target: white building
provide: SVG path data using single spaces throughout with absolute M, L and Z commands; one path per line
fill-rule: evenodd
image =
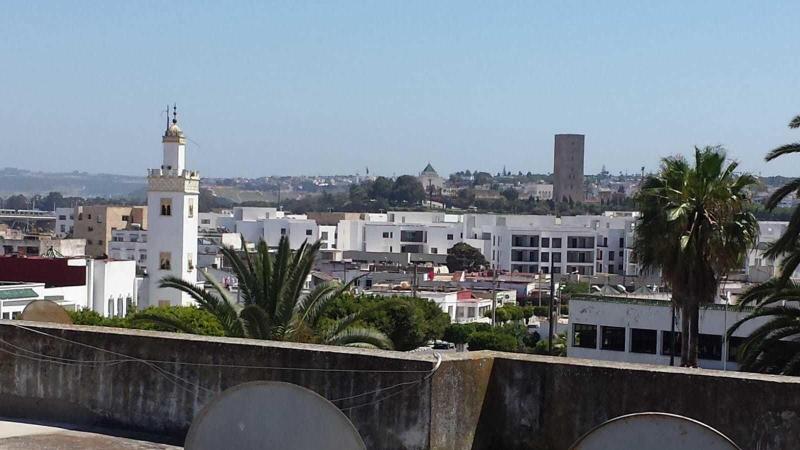
M 148 184 L 148 237 L 147 248 L 148 305 L 171 305 L 176 306 L 193 304 L 191 298 L 186 294 L 174 289 L 164 289 L 159 287 L 160 280 L 167 276 L 174 276 L 195 283 L 197 279 L 196 269 L 198 225 L 198 214 L 197 210 L 200 178 L 197 172 L 187 170 L 185 165 L 186 149 L 186 139 L 177 124 L 176 114 L 173 110 L 173 120 L 163 136 L 163 163 L 159 169 L 149 169 Z
M 112 239 L 109 245 L 109 258 L 119 260 L 131 260 L 136 262 L 137 268 L 141 271 L 145 271 L 147 267 L 147 230 L 122 229 L 122 230 L 112 230 Z
M 0 260 L 0 317 L 7 319 L 17 318 L 30 301 L 41 299 L 52 300 L 68 310 L 91 309 L 106 317 L 125 315 L 129 308 L 137 304 L 137 284 L 135 261 L 98 260 L 78 258 L 35 258 L 7 257 Z
M 65 238 L 72 235 L 74 231 L 74 216 L 75 208 L 69 207 L 63 207 L 61 208 L 56 208 L 54 213 L 56 217 L 55 230 L 55 237 L 60 238 Z
M 764 253 L 767 249 L 769 244 L 778 240 L 788 227 L 788 222 L 778 221 L 761 221 L 759 224 L 759 231 L 758 242 L 755 247 L 749 252 L 744 269 L 748 281 L 753 282 L 762 282 L 780 274 L 780 266 L 783 258 L 775 259 L 765 257 Z M 800 278 L 800 268 L 793 273 L 791 278 L 796 279 Z
M 553 200 L 553 185 L 544 183 L 529 183 L 522 186 L 520 197 L 522 199 L 534 198 L 535 200 L 542 201 Z
M 599 360 L 668 365 L 672 346 L 671 331 L 671 310 L 670 301 L 656 298 L 606 297 L 586 297 L 571 298 L 569 319 L 568 356 Z M 735 322 L 747 316 L 748 311 L 738 311 L 721 303 L 701 306 L 699 329 L 699 364 L 702 368 L 736 370 L 735 353 L 742 340 L 769 319 L 764 318 L 744 324 L 727 343 L 724 338 L 725 332 Z M 676 365 L 680 363 L 680 314 L 677 313 L 675 353 Z

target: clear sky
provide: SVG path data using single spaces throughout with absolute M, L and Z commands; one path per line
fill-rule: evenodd
M 6 1 L 0 9 L 0 165 L 50 171 L 79 170 L 143 175 L 146 168 L 160 166 L 160 138 L 165 122 L 161 112 L 167 103 L 178 102 L 180 124 L 191 140 L 189 164 L 209 176 L 357 173 L 391 174 L 418 173 L 429 160 L 441 174 L 463 169 L 551 172 L 554 133 L 586 133 L 586 173 L 597 173 L 604 163 L 612 173 L 656 168 L 660 157 L 689 151 L 693 145 L 722 144 L 749 172 L 798 176 L 800 155 L 768 164 L 762 158 L 769 149 L 800 138 L 785 125 L 800 111 L 799 1 L 732 1 L 650 2 L 576 1 L 476 2 L 470 1 L 268 2 Z

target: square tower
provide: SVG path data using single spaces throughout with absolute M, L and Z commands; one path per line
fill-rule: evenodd
M 148 297 L 149 306 L 183 306 L 195 304 L 193 300 L 186 294 L 175 289 L 158 287 L 160 280 L 167 276 L 174 276 L 193 284 L 197 284 L 197 271 L 196 267 L 197 255 L 199 176 L 197 172 L 185 169 L 185 138 L 177 123 L 176 115 L 173 111 L 174 118 L 163 136 L 163 165 L 158 169 L 150 169 L 148 175 L 148 230 L 147 253 Z
M 553 200 L 557 202 L 569 201 L 584 202 L 584 150 L 585 136 L 578 134 L 555 134 L 554 160 Z

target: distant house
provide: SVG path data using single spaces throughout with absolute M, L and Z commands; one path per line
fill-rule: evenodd
M 431 188 L 435 191 L 440 191 L 444 186 L 444 180 L 435 170 L 429 162 L 427 165 L 417 178 L 423 186 L 426 192 L 430 192 Z

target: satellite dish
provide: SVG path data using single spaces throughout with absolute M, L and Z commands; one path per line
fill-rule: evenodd
M 677 450 L 694 449 L 717 450 L 742 450 L 738 446 L 720 432 L 701 422 L 683 416 L 665 413 L 647 412 L 621 416 L 605 422 L 587 433 L 571 446 L 570 450 L 613 450 L 627 448 L 635 448 L 641 450 Z
M 366 450 L 366 446 L 352 423 L 334 404 L 313 391 L 291 383 L 267 381 L 256 381 L 235 386 L 221 393 L 205 406 L 195 418 L 190 428 L 184 445 L 186 450 L 214 450 L 226 448 L 242 450 L 269 449 L 294 450 L 316 449 L 343 450 Z
M 50 300 L 34 300 L 27 304 L 21 315 L 21 320 L 39 322 L 46 322 L 64 324 L 73 324 L 72 319 L 63 307 Z

